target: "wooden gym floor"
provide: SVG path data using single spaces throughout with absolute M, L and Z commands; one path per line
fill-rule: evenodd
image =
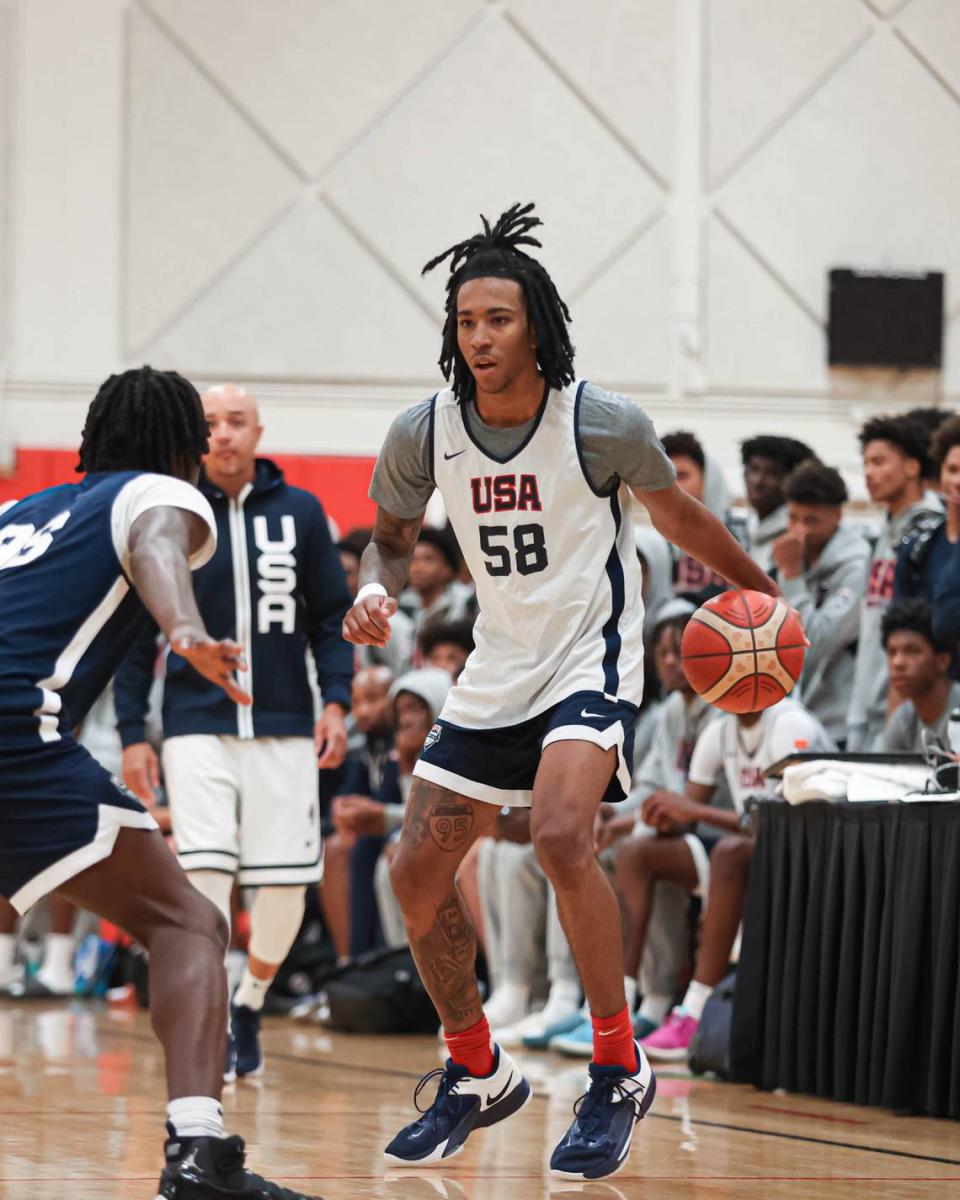
M 568 1123 L 572 1104 L 582 1089 L 586 1067 L 548 1054 L 517 1053 L 535 1087 L 536 1098 L 524 1112 L 500 1126 L 477 1134 L 449 1165 L 419 1173 L 385 1169 L 380 1150 L 400 1125 L 411 1119 L 413 1089 L 420 1076 L 440 1061 L 433 1038 L 363 1038 L 332 1034 L 317 1025 L 272 1018 L 266 1027 L 267 1069 L 262 1083 L 231 1085 L 224 1096 L 229 1131 L 246 1137 L 252 1166 L 281 1181 L 331 1200 L 533 1200 L 538 1197 L 645 1200 L 768 1200 L 777 1196 L 795 1200 L 897 1200 L 960 1194 L 960 1128 L 954 1123 L 918 1119 L 692 1078 L 682 1069 L 660 1071 L 658 1101 L 637 1131 L 627 1169 L 606 1183 L 576 1183 L 550 1177 L 549 1153 Z M 161 1055 L 143 1013 L 77 1004 L 20 1006 L 0 1001 L 0 1197 L 12 1200 L 155 1200 L 164 1109 Z

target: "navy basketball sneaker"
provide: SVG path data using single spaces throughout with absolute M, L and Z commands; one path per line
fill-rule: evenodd
M 635 1125 L 650 1109 L 656 1094 L 656 1077 L 639 1044 L 635 1042 L 638 1067 L 632 1075 L 617 1066 L 600 1066 L 592 1062 L 589 1067 L 590 1085 L 575 1107 L 575 1119 L 553 1153 L 550 1166 L 553 1171 L 569 1177 L 585 1180 L 599 1179 L 617 1173 L 626 1164 Z
M 235 1064 L 237 1077 L 257 1077 L 262 1074 L 264 1062 L 260 1039 L 261 1021 L 261 1013 L 243 1005 L 232 1007 L 231 1033 L 235 1044 L 236 1055 Z
M 493 1044 L 494 1067 L 488 1076 L 471 1077 L 465 1068 L 448 1059 L 445 1065 L 425 1075 L 418 1084 L 413 1100 L 422 1116 L 400 1131 L 385 1149 L 385 1156 L 390 1163 L 403 1166 L 422 1166 L 448 1159 L 460 1151 L 473 1129 L 491 1126 L 523 1108 L 532 1097 L 531 1087 L 513 1060 L 499 1045 Z M 439 1083 L 434 1102 L 426 1109 L 420 1109 L 419 1097 L 429 1082 L 439 1077 Z
M 163 1170 L 156 1200 L 320 1200 L 320 1198 L 284 1188 L 245 1169 L 245 1150 L 243 1140 L 237 1136 L 221 1138 L 207 1137 L 178 1137 L 172 1126 L 167 1124 L 168 1138 L 165 1148 L 166 1164 Z

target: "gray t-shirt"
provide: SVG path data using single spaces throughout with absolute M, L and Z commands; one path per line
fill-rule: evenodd
M 934 725 L 927 725 L 922 719 L 911 701 L 902 702 L 894 711 L 887 726 L 877 738 L 874 749 L 881 752 L 920 753 L 923 749 L 923 735 L 926 730 L 944 748 L 948 748 L 948 726 L 950 711 L 960 706 L 960 683 L 953 682 L 943 712 Z
M 583 459 L 590 482 L 597 491 L 607 491 L 620 480 L 639 490 L 657 490 L 671 485 L 676 473 L 660 442 L 648 415 L 633 401 L 586 382 L 579 405 L 579 430 Z M 393 422 L 376 463 L 369 491 L 370 498 L 390 513 L 405 520 L 421 516 L 435 488 L 431 461 L 430 428 L 431 400 L 425 400 L 400 413 Z M 472 402 L 464 412 L 476 441 L 493 456 L 503 460 L 515 452 L 528 435 L 537 417 L 521 425 L 504 428 L 486 425 Z

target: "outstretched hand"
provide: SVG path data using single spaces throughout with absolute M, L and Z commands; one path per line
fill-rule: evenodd
M 352 644 L 384 647 L 389 640 L 391 632 L 390 619 L 397 611 L 398 606 L 396 598 L 380 595 L 368 595 L 358 602 L 348 611 L 343 623 L 343 638 Z
M 217 641 L 204 632 L 191 628 L 181 628 L 173 631 L 170 640 L 173 650 L 187 661 L 201 675 L 220 686 L 232 701 L 241 705 L 248 706 L 252 704 L 252 697 L 240 687 L 235 678 L 235 671 L 247 669 L 242 647 L 228 639 Z

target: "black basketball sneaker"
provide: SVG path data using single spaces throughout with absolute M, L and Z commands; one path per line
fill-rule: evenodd
M 162 1173 L 156 1200 L 321 1200 L 321 1198 L 285 1188 L 245 1169 L 245 1147 L 242 1138 L 234 1136 L 224 1138 L 206 1137 L 178 1137 L 169 1123 L 167 1129 L 169 1136 L 165 1146 L 166 1164 Z

